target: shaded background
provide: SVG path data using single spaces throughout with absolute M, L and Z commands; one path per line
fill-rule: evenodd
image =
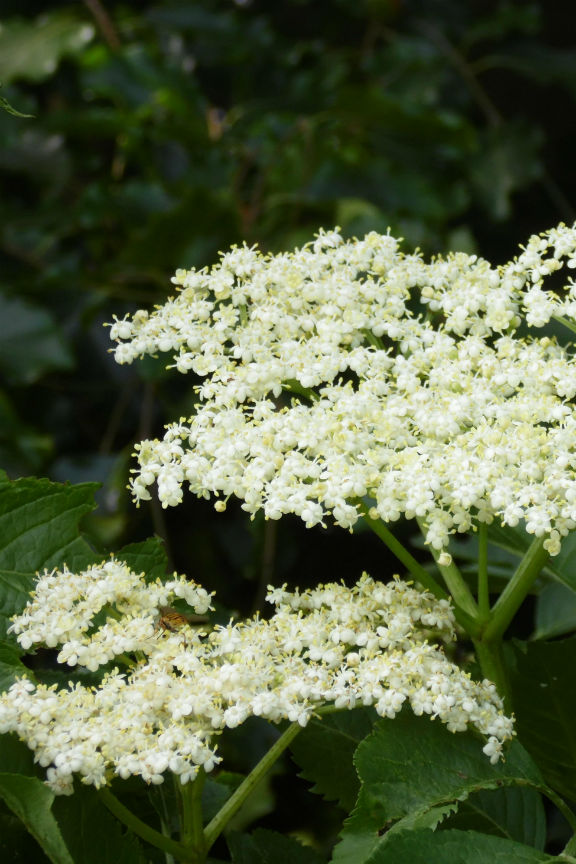
M 428 253 L 456 250 L 476 252 L 498 263 L 509 259 L 529 234 L 575 218 L 576 180 L 573 134 L 576 104 L 576 16 L 559 3 L 366 0 L 196 0 L 192 2 L 46 2 L 3 0 L 0 35 L 0 94 L 28 120 L 0 110 L 0 464 L 12 477 L 35 474 L 61 481 L 101 480 L 100 509 L 85 524 L 93 543 L 107 551 L 155 532 L 165 538 L 173 565 L 217 591 L 227 608 L 246 613 L 259 606 L 268 581 L 311 584 L 336 578 L 355 580 L 363 569 L 385 578 L 396 568 L 369 532 L 349 536 L 339 529 L 306 531 L 298 520 L 286 519 L 279 526 L 256 518 L 251 524 L 237 505 L 217 516 L 209 503 L 188 498 L 178 509 L 164 512 L 154 502 L 135 511 L 125 489 L 134 441 L 161 434 L 163 424 L 194 409 L 193 377 L 164 372 L 163 361 L 147 360 L 127 369 L 113 363 L 103 322 L 162 300 L 170 290 L 170 276 L 177 267 L 206 266 L 228 245 L 245 241 L 276 251 L 307 241 L 320 226 L 340 225 L 346 235 L 389 228 Z M 277 811 L 276 829 L 291 830 L 289 811 Z M 314 810 L 317 829 L 325 816 Z

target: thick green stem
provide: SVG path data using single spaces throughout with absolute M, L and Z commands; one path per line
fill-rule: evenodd
M 543 548 L 544 538 L 535 538 L 508 584 L 493 607 L 489 620 L 482 633 L 482 641 L 492 642 L 502 637 L 531 587 L 549 558 L 549 553 Z
M 203 862 L 207 851 L 205 845 L 202 814 L 202 791 L 206 777 L 205 771 L 201 767 L 193 783 L 182 784 L 178 783 L 178 791 L 180 796 L 181 806 L 181 842 L 184 847 L 195 852 L 198 862 Z
M 186 850 L 180 842 L 175 841 L 152 828 L 138 817 L 116 798 L 109 788 L 105 787 L 99 790 L 99 797 L 112 814 L 128 828 L 141 838 L 155 847 L 173 855 L 177 860 L 194 864 L 197 859 Z
M 296 722 L 291 724 L 277 740 L 260 761 L 234 792 L 218 813 L 206 827 L 204 833 L 206 850 L 209 850 L 233 815 L 237 812 L 250 794 L 271 768 L 282 753 L 301 730 L 300 725 Z
M 480 666 L 483 675 L 495 685 L 498 692 L 504 703 L 504 706 L 507 711 L 511 711 L 511 698 L 510 687 L 505 663 L 502 652 L 502 642 L 499 640 L 489 642 L 481 640 L 474 640 L 474 646 L 477 660 Z
M 479 554 L 478 557 L 478 604 L 480 617 L 484 622 L 488 620 L 490 613 L 489 588 L 488 581 L 488 532 L 486 523 L 479 523 L 478 528 Z

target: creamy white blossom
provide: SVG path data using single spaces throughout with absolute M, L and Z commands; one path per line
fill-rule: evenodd
M 231 495 L 240 498 L 249 514 L 261 510 L 272 520 L 290 512 L 299 515 L 307 526 L 323 524 L 328 516 L 347 529 L 359 519 L 358 500 L 367 497 L 373 500 L 372 516 L 388 521 L 418 517 L 426 527 L 426 541 L 439 551 L 446 547 L 451 533 L 468 531 L 473 520 L 525 526 L 528 533 L 544 538 L 549 554 L 558 554 L 562 538 L 576 526 L 576 416 L 571 402 L 576 394 L 576 367 L 573 351 L 537 331 L 554 316 L 576 326 L 576 285 L 569 279 L 564 288 L 548 290 L 545 279 L 565 267 L 576 267 L 576 228 L 561 225 L 543 235 L 531 238 L 518 258 L 498 268 L 479 258 L 459 253 L 425 262 L 419 254 L 404 255 L 394 237 L 372 233 L 362 239 L 345 241 L 337 231 L 323 232 L 310 244 L 292 253 L 266 255 L 253 248 L 232 248 L 211 270 L 178 270 L 173 280 L 178 293 L 150 313 L 142 311 L 111 325 L 117 362 L 127 363 L 145 354 L 173 353 L 175 368 L 204 377 L 195 416 L 169 425 L 162 440 L 147 440 L 136 446 L 139 464 L 130 485 L 137 502 L 148 498 L 155 483 L 164 508 L 179 504 L 185 488 L 201 497 L 215 496 L 218 511 Z
M 73 775 L 99 788 L 115 774 L 123 778 L 138 774 L 148 783 L 161 783 L 167 771 L 179 776 L 182 784 L 194 779 L 200 765 L 208 772 L 220 761 L 216 747 L 219 734 L 255 715 L 276 723 L 286 719 L 304 726 L 325 704 L 344 709 L 360 705 L 373 706 L 380 715 L 393 718 L 405 703 L 418 715 L 429 714 L 456 733 L 472 726 L 489 739 L 484 750 L 493 763 L 500 757 L 503 743 L 513 735 L 513 720 L 505 715 L 494 685 L 485 680 L 478 683 L 447 658 L 441 645 L 454 639 L 454 618 L 450 604 L 397 579 L 385 585 L 364 574 L 354 588 L 332 583 L 301 593 L 269 588 L 268 599 L 276 609 L 269 621 L 258 618 L 203 630 L 185 626 L 177 632 L 154 630 L 151 616 L 160 601 L 179 591 L 196 611 L 208 609 L 209 595 L 192 582 L 183 590 L 181 577 L 166 584 L 166 592 L 114 559 L 76 575 L 67 570 L 44 574 L 26 610 L 14 619 L 13 628 L 21 644 L 61 645 L 60 663 L 80 663 L 90 669 L 132 651 L 135 661 L 123 671 L 113 667 L 94 687 L 74 682 L 61 689 L 20 678 L 0 699 L 0 732 L 15 732 L 35 753 L 36 762 L 47 769 L 47 783 L 59 794 L 71 792 Z M 86 611 L 75 629 L 63 615 L 63 598 Z M 102 597 L 114 612 L 101 624 Z M 124 628 L 125 642 L 115 638 Z
M 42 644 L 48 647 L 62 646 L 57 661 L 73 666 L 78 664 L 94 671 L 125 652 L 145 649 L 149 639 L 154 635 L 155 623 L 161 608 L 168 605 L 176 598 L 183 598 L 196 614 L 202 615 L 210 609 L 210 594 L 194 582 L 176 574 L 169 581 L 147 580 L 144 573 L 136 574 L 125 564 L 112 558 L 77 574 L 65 568 L 61 571 L 45 571 L 37 580 L 31 601 L 22 613 L 13 618 L 9 631 L 16 634 L 21 647 L 26 650 L 35 644 Z M 94 623 L 94 617 L 102 611 L 106 614 L 103 623 Z

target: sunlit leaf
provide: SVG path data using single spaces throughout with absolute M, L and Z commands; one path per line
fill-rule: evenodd
M 12 19 L 4 20 L 0 32 L 0 82 L 7 83 L 19 79 L 39 81 L 51 76 L 55 71 L 62 57 L 81 51 L 94 35 L 94 29 L 90 21 L 72 15 L 68 12 L 61 10 L 50 14 L 39 17 L 32 21 Z
M 74 486 L 53 483 L 45 479 L 25 478 L 14 481 L 0 478 L 0 636 L 5 635 L 10 617 L 24 608 L 34 583 L 34 575 L 38 571 L 68 564 L 71 568 L 84 566 L 97 560 L 97 555 L 79 533 L 79 521 L 94 508 L 94 495 L 98 484 L 81 484 Z

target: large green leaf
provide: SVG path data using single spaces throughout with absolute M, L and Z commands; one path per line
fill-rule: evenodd
M 314 784 L 313 791 L 322 795 L 328 800 L 336 800 L 347 812 L 354 806 L 359 789 L 360 784 L 353 762 L 353 757 L 358 745 L 372 730 L 376 716 L 371 709 L 355 709 L 357 710 L 328 715 L 321 720 L 312 720 L 305 729 L 295 738 L 290 747 L 293 756 L 302 770 L 300 775 Z
M 361 864 L 383 841 L 380 834 L 395 821 L 411 817 L 448 803 L 463 801 L 480 790 L 497 788 L 518 783 L 541 788 L 544 784 L 538 769 L 521 745 L 514 741 L 508 749 L 505 760 L 493 766 L 482 752 L 481 741 L 471 733 L 452 734 L 440 723 L 406 712 L 393 720 L 381 720 L 367 739 L 359 745 L 354 759 L 362 785 L 357 805 L 342 834 L 342 841 L 337 848 L 333 860 L 339 864 Z
M 0 81 L 7 83 L 16 79 L 40 81 L 54 74 L 61 57 L 80 52 L 94 35 L 94 29 L 90 21 L 73 15 L 68 12 L 60 11 L 49 15 L 43 15 L 33 21 L 11 19 L 3 22 L 0 32 Z
M 0 778 L 0 795 L 9 808 L 17 815 L 42 848 L 53 864 L 75 864 L 61 834 L 60 829 L 52 812 L 52 807 L 55 796 L 44 783 L 35 778 L 6 773 L 1 773 Z
M 46 479 L 24 478 L 12 482 L 0 477 L 0 637 L 5 636 L 10 617 L 24 608 L 34 583 L 34 574 L 39 570 L 61 566 L 65 563 L 72 568 L 85 567 L 98 557 L 79 533 L 79 523 L 83 516 L 94 508 L 94 494 L 98 484 L 87 483 L 71 486 L 54 483 Z
M 546 838 L 546 818 L 541 794 L 534 789 L 518 786 L 489 790 L 482 790 L 472 795 L 460 805 L 457 814 L 448 820 L 446 827 L 472 830 L 496 835 L 543 850 Z
M 469 795 L 481 789 L 495 788 L 520 781 L 542 786 L 542 776 L 526 751 L 515 741 L 507 748 L 506 759 L 493 766 L 482 752 L 482 741 L 472 733 L 450 733 L 441 723 L 406 712 L 393 720 L 381 720 L 371 735 L 357 749 L 355 763 L 363 785 L 361 796 L 369 794 L 371 801 L 377 800 L 384 821 L 399 819 L 414 811 L 448 801 L 463 800 Z
M 576 801 L 576 691 L 574 671 L 576 667 L 576 636 L 565 640 L 550 643 L 540 642 L 513 644 L 515 668 L 510 677 L 511 681 L 513 706 L 517 720 L 517 730 L 519 738 L 538 764 L 547 782 L 561 794 Z
M 323 859 L 311 848 L 302 846 L 298 841 L 288 836 L 267 830 L 260 829 L 249 835 L 232 834 L 226 838 L 234 864 L 281 864 L 322 864 Z
M 447 830 L 434 833 L 429 830 L 392 834 L 388 841 L 381 846 L 370 859 L 370 864 L 488 864 L 537 864 L 551 860 L 548 855 L 531 847 L 498 837 L 470 831 Z

